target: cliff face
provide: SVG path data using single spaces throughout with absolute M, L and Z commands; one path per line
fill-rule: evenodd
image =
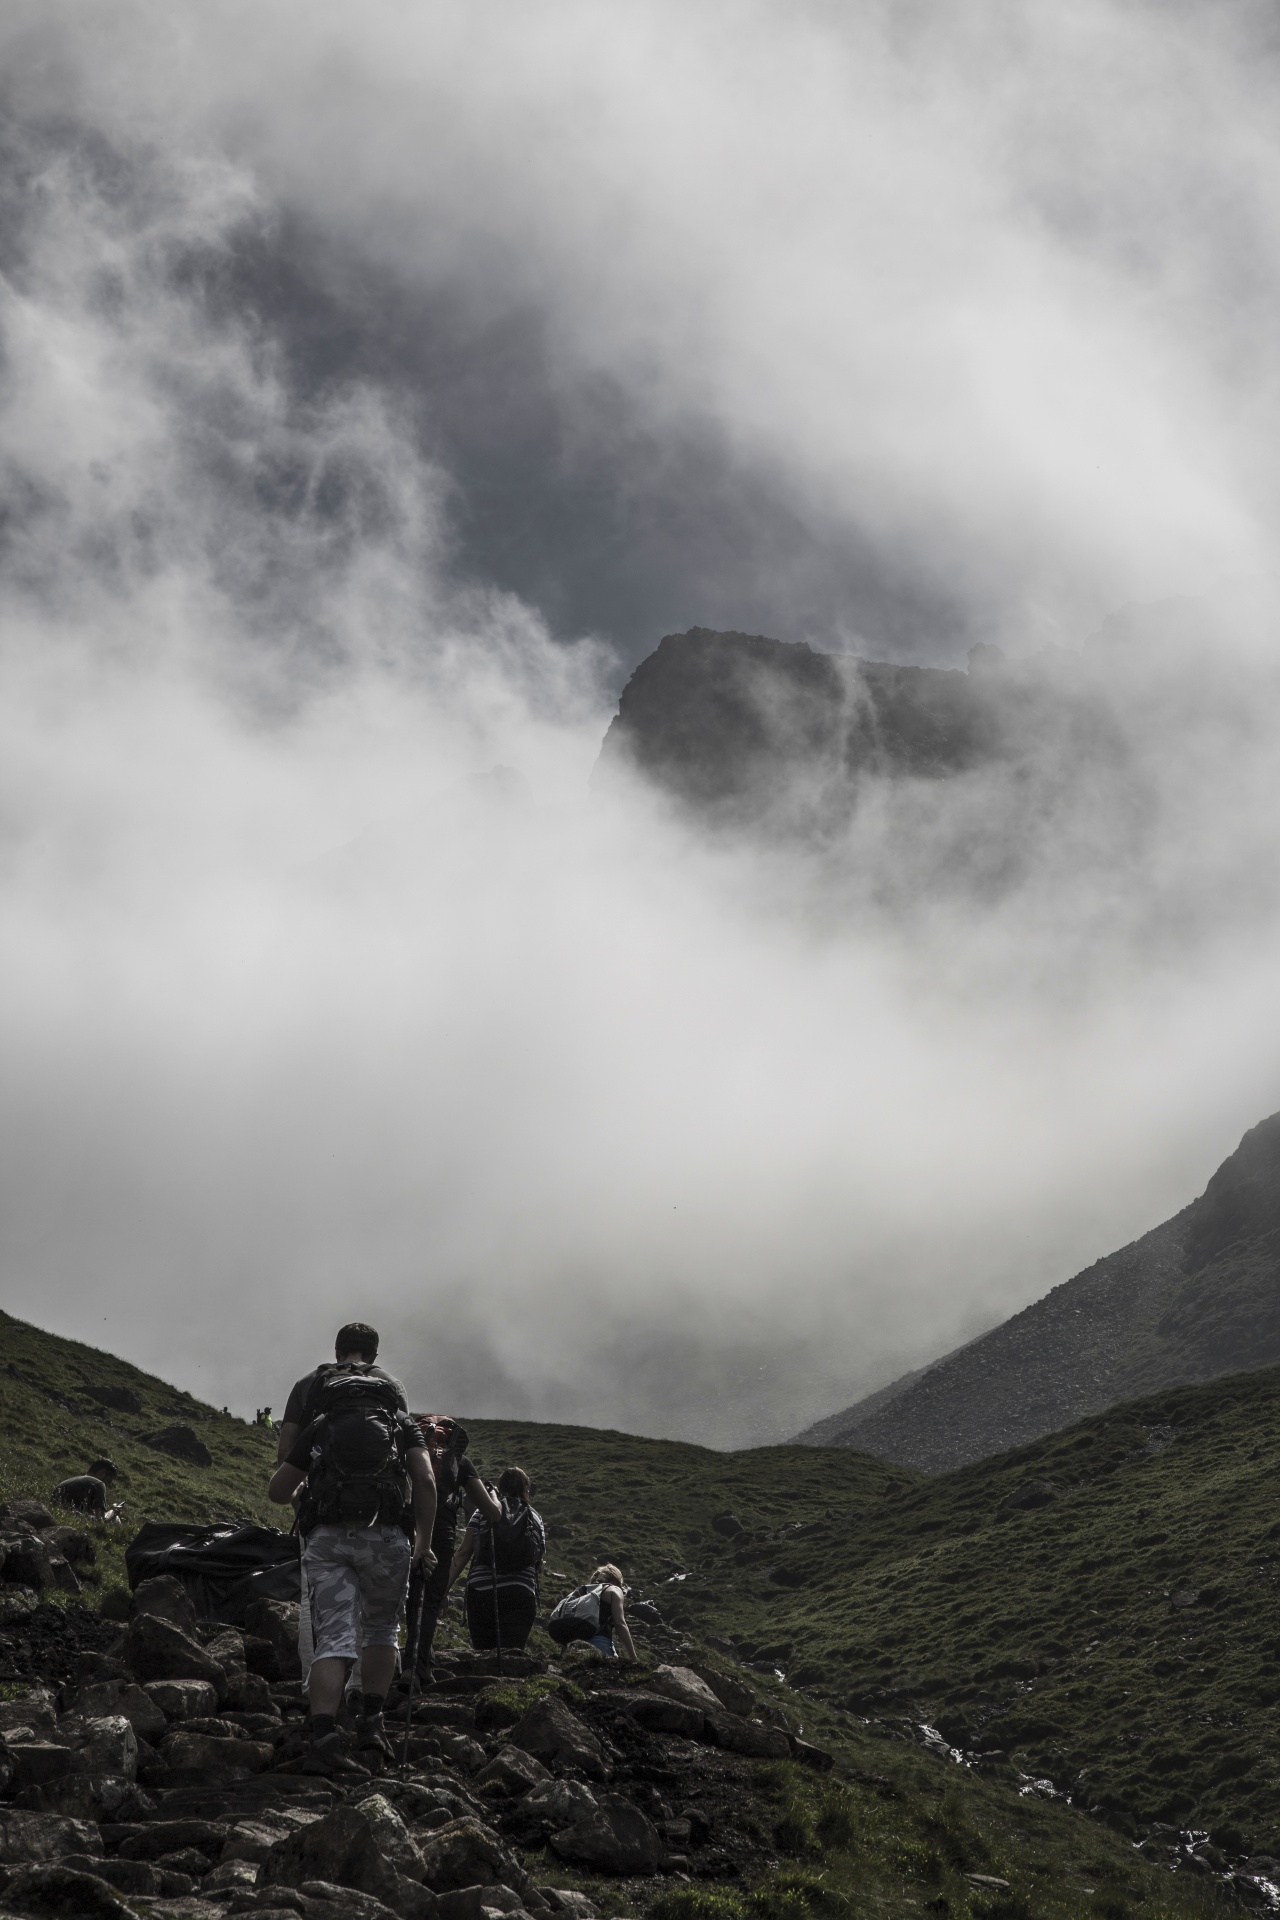
M 697 628 L 665 638 L 631 676 L 605 739 L 594 779 L 599 786 L 624 769 L 645 775 L 678 802 L 719 825 L 742 824 L 779 834 L 831 832 L 849 821 L 862 783 L 875 777 L 937 780 L 1033 757 L 1042 766 L 1055 758 L 1068 733 L 1087 735 L 1093 751 L 1113 749 L 1105 722 L 1082 687 L 1068 687 L 1052 657 L 1016 667 L 991 648 L 974 648 L 969 671 L 901 666 L 819 654 L 803 644 Z
M 1134 1396 L 1280 1363 L 1280 1119 L 1280 1113 L 1254 1127 L 1213 1177 L 1202 1196 L 1169 1221 L 1061 1285 L 1007 1322 L 932 1366 L 796 1436 L 802 1443 L 853 1446 L 876 1457 L 929 1471 L 947 1470 L 1021 1444 Z

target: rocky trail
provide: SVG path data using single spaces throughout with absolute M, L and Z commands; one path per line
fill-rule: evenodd
M 705 1668 L 626 1669 L 574 1648 L 558 1663 L 507 1655 L 501 1676 L 491 1655 L 442 1655 L 434 1685 L 414 1702 L 407 1766 L 328 1779 L 306 1772 L 305 1704 L 296 1648 L 297 1606 L 262 1600 L 244 1629 L 197 1619 L 182 1584 L 164 1576 L 141 1584 L 124 1623 L 16 1596 L 0 1622 L 0 1910 L 35 1915 L 262 1915 L 459 1920 L 562 1912 L 586 1920 L 597 1910 L 579 1883 L 608 1881 L 626 1907 L 646 1905 L 660 1886 L 756 1875 L 777 1863 L 750 1820 L 752 1762 L 798 1758 L 821 1770 L 830 1756 L 751 1714 L 756 1702 L 743 1682 Z M 52 1519 L 33 1503 L 12 1502 L 0 1520 L 38 1553 Z M 406 1703 L 403 1691 L 388 1704 L 399 1755 Z

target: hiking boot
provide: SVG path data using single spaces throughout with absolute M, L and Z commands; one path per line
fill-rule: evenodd
M 395 1751 L 385 1727 L 383 1714 L 380 1712 L 362 1719 L 357 1734 L 357 1750 L 360 1761 L 374 1773 L 380 1773 L 386 1765 L 395 1763 Z
M 300 1769 L 303 1773 L 311 1773 L 334 1777 L 369 1778 L 369 1768 L 352 1758 L 341 1733 L 335 1730 L 313 1741 L 308 1747 L 302 1759 Z

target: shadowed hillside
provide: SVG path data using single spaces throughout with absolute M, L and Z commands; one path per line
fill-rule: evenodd
M 1115 1403 L 1175 1383 L 1196 1381 L 1280 1362 L 1280 1113 L 1250 1130 L 1199 1199 L 1131 1245 L 1099 1261 L 1014 1317 L 956 1352 L 796 1436 L 805 1444 L 848 1446 L 927 1471 L 940 1471 L 1001 1451 Z

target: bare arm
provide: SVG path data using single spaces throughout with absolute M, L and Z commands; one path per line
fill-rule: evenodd
M 417 1448 L 408 1454 L 407 1463 L 412 1492 L 416 1530 L 414 1559 L 421 1561 L 429 1572 L 436 1565 L 436 1557 L 430 1545 L 437 1507 L 437 1489 L 433 1468 L 426 1448 Z
M 495 1522 L 502 1518 L 502 1506 L 496 1495 L 477 1477 L 466 1483 L 465 1491 L 488 1520 Z
M 304 1483 L 306 1478 L 305 1471 L 285 1462 L 278 1466 L 269 1483 L 268 1496 L 274 1502 L 280 1504 L 288 1504 L 293 1496 Z
M 635 1662 L 637 1657 L 629 1626 L 626 1620 L 624 1598 L 621 1589 L 616 1586 L 606 1589 L 615 1629 L 630 1660 Z
M 474 1555 L 477 1542 L 477 1535 L 472 1527 L 468 1526 L 461 1541 L 455 1551 L 450 1569 L 448 1586 L 453 1586 Z
M 277 1464 L 284 1464 L 301 1430 L 297 1422 L 282 1422 L 278 1428 L 277 1455 Z

